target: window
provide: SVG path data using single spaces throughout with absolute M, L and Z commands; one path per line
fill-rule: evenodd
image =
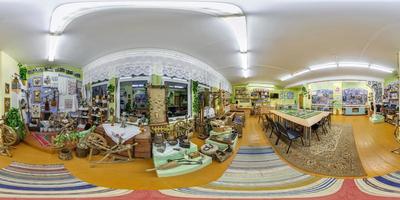
M 173 117 L 186 116 L 188 113 L 188 84 L 186 83 L 181 83 L 175 82 L 165 81 L 165 84 L 167 88 L 167 99 L 168 113 L 168 117 Z
M 107 97 L 107 85 L 106 83 L 104 84 L 98 85 L 94 85 L 92 88 L 92 98 L 95 99 L 102 99 Z
M 120 85 L 120 113 L 121 115 L 124 111 L 125 112 L 130 116 L 139 117 L 146 116 L 148 113 L 148 98 L 146 89 L 147 85 L 147 81 L 142 80 L 140 81 L 129 81 L 121 82 Z

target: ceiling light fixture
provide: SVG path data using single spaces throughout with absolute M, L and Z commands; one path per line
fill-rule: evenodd
M 386 67 L 374 64 L 371 64 L 370 67 L 370 69 L 376 70 L 388 73 L 393 73 L 394 69 L 393 69 Z
M 347 68 L 367 68 L 387 73 L 391 73 L 395 70 L 393 69 L 388 67 L 380 66 L 382 65 L 371 64 L 364 62 L 338 62 L 340 63 L 330 62 L 332 63 L 328 63 L 317 65 L 309 66 L 308 69 L 303 70 L 292 75 L 286 75 L 279 80 L 283 81 L 288 80 L 296 76 L 306 73 L 311 70 L 312 71 L 320 70 L 323 69 L 340 67 Z
M 304 69 L 304 70 L 297 72 L 292 75 L 293 77 L 301 75 L 310 71 L 309 69 Z
M 248 65 L 248 57 L 247 53 L 242 53 L 240 54 L 241 56 L 241 65 L 242 69 L 247 70 L 249 68 Z
M 338 65 L 338 67 L 343 67 L 358 68 L 369 68 L 369 64 L 368 63 L 360 62 L 339 62 Z
M 313 71 L 316 70 L 325 69 L 332 68 L 336 68 L 338 66 L 337 63 L 331 62 L 332 63 L 328 63 L 316 65 L 309 66 L 308 68 Z
M 53 62 L 55 58 L 56 51 L 57 45 L 59 38 L 59 36 L 58 35 L 54 35 L 50 34 L 48 37 L 48 60 L 49 62 Z
M 244 78 L 248 78 L 249 76 L 249 70 L 247 69 L 243 69 L 242 72 Z
M 280 78 L 281 81 L 285 81 L 292 78 L 293 76 L 289 74 L 290 75 L 286 75 Z
M 276 87 L 272 84 L 260 83 L 249 83 L 249 85 L 247 86 L 251 87 L 255 87 L 268 88 L 272 88 Z

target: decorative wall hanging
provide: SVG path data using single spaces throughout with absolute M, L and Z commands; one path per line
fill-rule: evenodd
M 9 94 L 10 92 L 10 84 L 9 83 L 5 83 L 5 94 Z
M 146 76 L 155 75 L 173 77 L 188 80 L 192 80 L 197 81 L 202 84 L 218 88 L 231 92 L 231 85 L 229 81 L 212 67 L 197 59 L 188 55 L 174 51 L 162 49 L 131 49 L 133 50 L 122 51 L 102 57 L 94 61 L 83 68 L 84 76 L 83 84 L 86 84 L 101 81 L 115 77 L 138 76 Z
M 31 117 L 34 118 L 40 118 L 41 113 L 41 109 L 40 104 L 33 104 L 32 106 L 31 113 Z
M 148 97 L 150 113 L 150 124 L 156 124 L 167 123 L 168 121 L 167 113 L 166 96 L 166 88 L 163 86 L 148 86 Z
M 41 91 L 39 90 L 35 90 L 34 93 L 34 102 L 36 103 L 40 103 L 41 101 Z
M 10 110 L 11 101 L 9 97 L 5 97 L 4 100 L 4 111 L 7 112 Z
M 42 84 L 42 82 L 41 78 L 37 77 L 38 78 L 33 78 L 32 81 L 33 86 L 36 87 L 40 87 Z

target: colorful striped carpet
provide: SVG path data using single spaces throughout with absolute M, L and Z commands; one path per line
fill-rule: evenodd
M 380 176 L 372 178 L 356 179 L 355 181 L 358 188 L 365 193 L 370 194 L 368 195 L 387 197 L 395 197 L 400 198 L 400 172 L 393 172 L 395 173 L 388 174 L 384 176 Z
M 333 194 L 341 188 L 343 180 L 332 178 L 321 178 L 301 173 L 293 169 L 286 164 L 276 155 L 271 147 L 240 147 L 238 152 L 232 163 L 222 177 L 216 181 L 212 182 L 207 185 L 199 187 L 183 188 L 171 190 L 162 190 L 161 192 L 166 195 L 178 197 L 193 198 L 218 198 L 222 197 L 241 198 L 301 198 L 320 197 Z
M 131 193 L 131 190 L 117 190 L 100 187 L 84 182 L 76 178 L 65 169 L 63 165 L 33 165 L 14 162 L 7 167 L 0 170 L 0 198 L 72 198 L 83 197 L 87 198 L 106 197 L 112 197 L 124 195 Z

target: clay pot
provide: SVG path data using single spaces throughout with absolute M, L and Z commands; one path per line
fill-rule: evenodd
M 64 148 L 60 150 L 59 153 L 59 159 L 64 160 L 71 160 L 72 158 L 72 152 L 71 150 L 67 148 Z

